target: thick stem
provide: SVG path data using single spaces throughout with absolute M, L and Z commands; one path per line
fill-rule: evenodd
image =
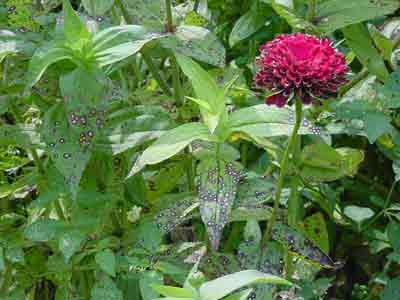
M 184 101 L 184 96 L 180 80 L 180 72 L 179 70 L 177 61 L 174 55 L 172 55 L 171 58 L 172 78 L 173 82 L 174 94 L 176 102 L 176 105 L 178 108 L 181 107 Z
M 302 104 L 301 99 L 297 98 L 296 101 L 296 119 L 292 134 L 289 140 L 289 142 L 285 150 L 281 161 L 280 168 L 280 173 L 277 185 L 275 196 L 274 204 L 272 214 L 263 238 L 262 244 L 262 248 L 264 248 L 270 239 L 271 235 L 272 228 L 276 220 L 277 216 L 277 212 L 279 208 L 280 201 L 285 178 L 287 174 L 289 164 L 289 156 L 292 150 L 294 145 L 296 144 L 298 132 L 300 128 L 302 117 Z
M 172 12 L 172 5 L 171 0 L 165 0 L 166 9 L 167 21 L 167 27 L 166 25 L 167 32 L 173 33 L 174 31 L 173 21 Z

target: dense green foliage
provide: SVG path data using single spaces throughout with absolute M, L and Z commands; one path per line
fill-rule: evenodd
M 0 2 L 0 300 L 154 300 L 261 300 L 278 299 L 301 300 L 335 299 L 358 300 L 400 300 L 400 188 L 396 185 L 400 178 L 400 6 L 399 0 L 208 0 L 186 1 L 156 0 L 8 0 Z M 255 62 L 261 45 L 280 34 L 302 32 L 331 39 L 335 47 L 345 54 L 350 68 L 349 81 L 341 87 L 338 96 L 313 105 L 280 108 L 263 104 L 270 92 L 254 88 Z

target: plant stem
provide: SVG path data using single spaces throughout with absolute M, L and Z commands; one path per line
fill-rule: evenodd
M 163 92 L 168 95 L 171 96 L 172 94 L 165 80 L 157 69 L 150 55 L 149 55 L 148 55 L 145 51 L 141 52 L 143 59 L 147 65 L 150 72 L 159 85 Z
M 308 21 L 312 21 L 315 16 L 316 6 L 316 0 L 309 0 L 308 3 L 308 8 L 307 19 Z
M 167 32 L 173 33 L 174 31 L 173 23 L 172 10 L 172 5 L 171 0 L 165 0 L 166 7 L 167 23 L 167 27 L 166 25 Z
M 35 148 L 30 150 L 28 150 L 32 157 L 37 167 L 40 174 L 44 174 L 45 172 L 44 166 L 43 165 Z M 10 106 L 10 108 L 14 115 L 18 123 L 23 123 L 23 119 L 19 111 L 13 102 Z
M 270 239 L 271 235 L 272 228 L 276 220 L 277 216 L 277 212 L 279 208 L 280 201 L 285 178 L 288 170 L 289 156 L 293 147 L 296 143 L 298 132 L 301 124 L 302 116 L 302 104 L 301 99 L 297 98 L 296 101 L 296 119 L 292 134 L 290 138 L 287 146 L 283 155 L 280 166 L 280 175 L 278 180 L 273 209 L 272 214 L 263 238 L 262 244 L 262 248 L 264 248 Z

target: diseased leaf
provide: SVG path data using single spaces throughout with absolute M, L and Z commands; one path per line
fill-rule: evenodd
M 207 229 L 208 234 L 212 247 L 216 250 L 218 249 L 224 226 L 228 223 L 232 207 L 236 196 L 237 186 L 240 179 L 240 170 L 238 166 L 231 162 L 227 162 L 219 159 L 217 153 L 217 159 L 203 160 L 199 166 L 200 182 L 198 187 L 199 191 L 200 211 L 202 219 Z
M 328 256 L 319 248 L 315 245 L 301 233 L 288 226 L 283 224 L 278 223 L 273 225 L 272 234 L 272 238 L 277 241 L 281 243 L 289 249 L 293 253 L 301 257 L 315 262 L 323 267 L 331 268 L 334 267 L 334 263 L 329 256 Z
M 306 218 L 303 223 L 304 232 L 305 236 L 318 246 L 325 254 L 329 255 L 329 239 L 328 232 L 326 224 L 324 217 L 322 213 L 316 213 Z
M 225 50 L 222 44 L 214 34 L 207 29 L 202 27 L 182 25 L 178 27 L 174 33 L 160 40 L 161 45 L 165 48 L 170 49 L 179 54 L 191 57 L 197 60 L 216 66 L 223 67 L 225 64 Z
M 320 30 L 326 33 L 332 32 L 336 30 L 352 24 L 360 23 L 364 21 L 389 14 L 393 12 L 400 7 L 400 6 L 397 0 L 381 0 L 377 1 L 365 0 L 354 0 L 350 1 L 344 0 L 328 0 L 326 1 L 321 1 L 317 6 L 316 17 L 315 19 Z

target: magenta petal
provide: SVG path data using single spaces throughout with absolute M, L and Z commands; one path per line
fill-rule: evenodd
M 287 99 L 281 92 L 280 94 L 276 94 L 266 98 L 266 99 L 265 103 L 268 105 L 275 105 L 279 107 L 284 107 L 287 101 Z

